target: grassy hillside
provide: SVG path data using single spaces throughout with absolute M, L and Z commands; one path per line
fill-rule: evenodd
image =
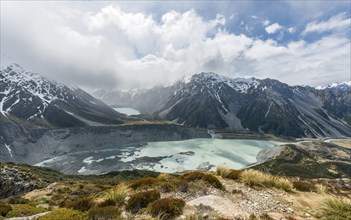
M 275 175 L 279 174 L 287 176 L 296 176 L 306 178 L 351 178 L 351 150 L 348 146 L 351 144 L 350 140 L 338 141 L 335 143 L 328 143 L 314 140 L 312 141 L 302 142 L 298 144 L 288 144 L 281 153 L 272 160 L 268 161 L 252 168 L 259 170 L 263 170 Z
M 42 215 L 38 219 L 45 220 L 57 219 L 61 220 L 76 219 L 92 220 L 97 219 L 210 219 L 231 219 L 235 218 L 248 219 L 273 219 L 278 216 L 288 219 L 297 219 L 303 217 L 311 217 L 307 219 L 346 219 L 351 216 L 350 187 L 351 183 L 350 179 L 337 180 L 337 185 L 334 179 L 303 179 L 295 177 L 287 177 L 279 175 L 273 175 L 252 169 L 244 170 L 235 170 L 224 167 L 218 167 L 216 173 L 195 171 L 191 171 L 179 174 L 169 174 L 135 170 L 131 171 L 116 172 L 99 176 L 68 176 L 50 169 L 7 163 L 0 164 L 1 172 L 1 183 L 0 192 L 4 195 L 4 189 L 8 188 L 11 179 L 24 186 L 31 182 L 34 189 L 27 188 L 23 191 L 12 190 L 18 196 L 3 196 L 0 205 L 0 219 L 11 217 Z M 18 189 L 19 185 L 12 185 L 12 189 Z M 13 178 L 7 178 L 11 174 Z

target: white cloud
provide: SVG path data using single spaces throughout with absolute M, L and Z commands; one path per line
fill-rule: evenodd
M 128 12 L 115 5 L 105 6 L 94 12 L 61 9 L 57 10 L 55 6 L 50 4 L 42 8 L 34 7 L 30 10 L 25 7 L 20 7 L 6 2 L 1 12 L 1 52 L 17 59 L 21 63 L 28 64 L 31 68 L 57 79 L 67 81 L 88 88 L 116 87 L 123 89 L 142 87 L 149 87 L 160 84 L 168 84 L 184 75 L 204 71 L 211 71 L 235 77 L 251 76 L 261 78 L 269 77 L 278 79 L 284 82 L 316 85 L 328 83 L 329 81 L 345 81 L 350 74 L 350 40 L 346 37 L 331 35 L 313 43 L 305 42 L 301 40 L 292 42 L 282 45 L 273 40 L 262 40 L 241 34 L 234 34 L 226 30 L 226 17 L 220 14 L 210 19 L 206 19 L 198 14 L 195 10 L 179 11 L 169 10 L 163 13 L 157 19 L 153 14 L 140 11 L 134 12 Z M 265 24 L 267 33 L 274 33 L 286 30 L 292 33 L 295 27 L 286 29 L 277 23 L 272 24 L 267 20 Z M 244 28 L 246 24 L 242 21 Z
M 290 33 L 295 33 L 296 32 L 296 28 L 292 27 L 290 27 L 286 30 Z
M 270 25 L 265 28 L 266 32 L 269 34 L 273 34 L 275 33 L 279 30 L 283 28 L 282 26 L 277 23 L 274 23 Z
M 349 30 L 351 25 L 351 18 L 347 17 L 347 13 L 341 13 L 331 17 L 329 20 L 325 21 L 319 21 L 321 22 L 315 21 L 311 22 L 307 24 L 305 29 L 302 34 L 307 34 L 313 32 L 321 33 L 324 32 L 328 31 L 332 31 Z
M 264 27 L 268 26 L 270 23 L 271 22 L 267 19 L 262 22 L 262 23 Z

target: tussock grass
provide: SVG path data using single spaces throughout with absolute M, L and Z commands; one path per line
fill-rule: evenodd
M 115 202 L 118 206 L 123 204 L 125 199 L 128 195 L 130 192 L 130 190 L 127 184 L 122 183 L 112 188 L 109 192 L 107 196 L 107 200 L 111 200 Z
M 282 189 L 287 192 L 291 192 L 293 188 L 291 181 L 289 179 L 282 177 L 275 177 L 275 187 L 278 188 Z
M 187 182 L 197 181 L 201 180 L 214 187 L 221 190 L 225 190 L 224 186 L 222 184 L 216 177 L 211 174 L 208 174 L 197 171 L 193 171 L 193 172 L 186 173 L 181 176 L 184 180 L 189 181 Z
M 250 169 L 243 171 L 240 175 L 240 181 L 250 186 L 258 186 L 271 187 L 275 187 L 279 189 L 282 189 L 287 192 L 292 191 L 293 187 L 291 181 L 286 178 L 271 175 L 271 174 L 264 173 L 260 171 Z
M 320 206 L 320 215 L 321 219 L 326 220 L 351 220 L 351 201 L 350 199 L 332 196 L 328 196 L 327 198 L 323 200 Z
M 316 187 L 316 192 L 319 194 L 323 195 L 327 193 L 327 187 L 321 184 L 317 184 L 315 185 Z
M 227 178 L 229 174 L 231 171 L 229 167 L 222 165 L 221 165 L 217 167 L 216 172 L 217 175 L 223 177 L 223 178 Z
M 216 174 L 222 177 L 222 178 L 226 178 L 236 180 L 240 178 L 240 175 L 242 171 L 240 170 L 231 169 L 225 166 L 222 165 L 217 167 Z

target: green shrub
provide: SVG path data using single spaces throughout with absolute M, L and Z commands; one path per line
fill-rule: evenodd
M 151 177 L 147 177 L 147 178 L 138 179 L 133 181 L 129 184 L 129 188 L 130 187 L 133 189 L 143 188 L 147 188 L 152 187 L 156 182 L 157 184 L 158 180 L 159 179 Z
M 210 174 L 205 174 L 202 179 L 206 182 L 213 186 L 214 187 L 218 189 L 224 190 L 225 189 L 221 182 L 214 176 Z
M 14 197 L 10 197 L 6 199 L 7 203 L 12 204 L 26 204 L 30 201 L 29 200 L 24 198 L 20 196 L 12 196 Z
M 111 206 L 116 206 L 116 204 L 115 200 L 109 199 L 107 199 L 97 204 L 97 207 L 101 207 L 99 208 Z
M 43 212 L 47 211 L 46 210 L 46 209 L 41 207 L 37 207 L 27 204 L 16 204 L 12 205 L 12 211 L 10 211 L 7 215 L 7 217 L 18 217 L 29 216 L 34 215 Z
M 150 213 L 153 217 L 160 216 L 162 216 L 162 219 L 173 219 L 173 218 L 182 214 L 184 206 L 185 206 L 185 201 L 181 199 L 175 198 L 165 198 L 154 201 L 150 204 L 148 208 Z
M 133 194 L 129 199 L 125 208 L 133 213 L 134 213 L 138 212 L 140 209 L 145 208 L 152 202 L 160 198 L 160 194 L 159 192 L 155 190 L 150 190 L 152 191 L 141 192 Z
M 160 186 L 160 190 L 162 193 L 166 193 L 171 192 L 176 190 L 174 189 L 176 189 L 174 185 L 168 182 L 164 183 L 163 182 Z
M 179 180 L 175 183 L 177 188 L 180 192 L 184 192 L 184 193 L 188 191 L 188 189 L 189 185 L 187 181 L 181 179 Z
M 205 174 L 201 172 L 197 171 L 193 171 L 182 175 L 182 178 L 187 181 L 191 181 L 202 180 L 206 182 L 212 186 L 219 189 L 223 190 L 224 188 L 224 187 L 218 179 L 214 176 L 210 174 Z
M 192 171 L 194 172 L 189 172 L 182 175 L 181 177 L 185 180 L 189 182 L 192 181 L 201 180 L 203 178 L 204 174 L 204 173 L 197 171 Z
M 5 217 L 11 210 L 12 212 L 12 207 L 9 205 L 0 203 L 0 216 L 4 216 Z
M 329 197 L 322 201 L 322 202 L 319 209 L 320 209 L 320 215 L 321 219 L 326 220 L 351 220 L 351 200 L 345 198 L 337 197 Z
M 63 208 L 58 208 L 60 209 L 56 209 L 43 216 L 39 217 L 39 219 L 37 220 L 86 220 L 86 215 L 80 211 Z
M 317 186 L 316 188 L 315 184 L 301 181 L 294 181 L 293 184 L 293 186 L 296 190 L 306 192 L 316 192 L 317 190 Z
M 93 201 L 93 198 L 89 197 L 85 198 L 74 200 L 68 203 L 66 207 L 69 208 L 77 210 L 84 212 L 87 211 L 95 205 Z
M 89 220 L 114 220 L 121 219 L 120 216 L 121 212 L 119 208 L 112 206 L 107 206 L 105 207 L 95 207 L 89 210 L 88 216 Z

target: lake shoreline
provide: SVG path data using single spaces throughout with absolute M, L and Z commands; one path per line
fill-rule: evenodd
M 36 165 L 49 167 L 67 174 L 102 174 L 115 171 L 138 169 L 160 172 L 173 173 L 183 172 L 189 170 L 193 170 L 214 171 L 218 166 L 223 165 L 236 169 L 240 169 L 257 162 L 258 154 L 283 143 L 272 141 L 261 140 L 235 139 L 221 139 L 200 138 L 174 141 L 149 142 L 145 144 L 132 145 L 117 147 L 106 147 L 99 150 L 82 151 L 55 157 L 36 164 Z

